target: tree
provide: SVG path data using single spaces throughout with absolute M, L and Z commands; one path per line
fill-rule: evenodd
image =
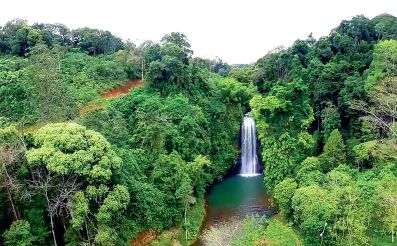
M 265 230 L 264 233 L 265 237 L 264 241 L 267 242 L 267 246 L 289 246 L 302 245 L 302 243 L 299 237 L 294 231 L 291 227 L 291 226 L 280 221 L 275 219 L 271 219 L 267 221 L 267 225 Z
M 7 58 L 3 56 L 3 59 L 0 59 L 0 68 L 1 66 L 0 75 L 1 79 L 0 88 L 0 114 L 3 118 L 11 122 L 15 122 L 27 120 L 31 120 L 33 112 L 30 100 L 31 99 L 28 87 L 25 82 L 26 74 L 26 69 L 23 69 L 24 60 L 20 58 L 14 57 L 7 57 Z
M 29 246 L 33 245 L 32 242 L 34 241 L 34 237 L 31 233 L 30 225 L 28 221 L 22 220 L 16 220 L 18 221 L 14 221 L 9 229 L 5 231 L 3 235 L 5 240 L 5 245 L 10 246 Z
M 370 68 L 367 72 L 368 74 L 367 79 L 365 82 L 365 86 L 369 93 L 369 98 L 368 102 L 363 100 L 355 100 L 351 102 L 350 107 L 355 110 L 363 112 L 366 116 L 364 117 L 376 126 L 382 129 L 391 136 L 396 137 L 397 135 L 396 131 L 393 129 L 393 125 L 397 116 L 397 88 L 396 86 L 397 68 L 395 64 L 397 60 L 395 53 L 397 50 L 397 42 L 393 40 L 388 41 L 383 41 L 376 45 L 374 52 L 374 57 Z
M 68 214 L 68 206 L 72 199 L 73 194 L 77 191 L 80 185 L 77 181 L 77 177 L 73 176 L 69 177 L 66 179 L 46 170 L 45 168 L 35 168 L 32 174 L 33 178 L 31 181 L 28 181 L 28 186 L 34 193 L 42 195 L 44 198 L 46 203 L 48 216 L 50 219 L 50 223 L 53 239 L 54 246 L 58 246 L 55 228 L 55 223 L 54 219 L 58 216 L 60 217 L 65 214 Z
M 6 51 L 7 53 L 9 52 L 14 55 L 25 56 L 28 50 L 28 35 L 30 27 L 27 25 L 27 21 L 25 20 L 19 19 L 15 19 L 6 23 L 4 27 L 3 28 L 3 32 L 5 37 L 8 42 L 8 46 Z
M 331 132 L 331 133 L 325 144 L 323 153 L 321 154 L 319 158 L 323 168 L 326 172 L 332 170 L 333 168 L 338 166 L 342 164 L 346 164 L 346 161 L 345 146 L 341 135 L 337 129 L 336 129 Z
M 101 54 L 110 54 L 114 53 L 123 48 L 123 44 L 121 39 L 113 35 L 111 32 L 102 30 L 87 28 L 89 27 L 81 28 L 76 29 L 71 32 L 72 40 L 74 47 L 79 47 L 83 51 L 95 56 Z
M 316 184 L 320 184 L 324 182 L 324 176 L 322 172 L 322 167 L 319 158 L 315 157 L 307 157 L 301 164 L 297 172 L 296 177 L 300 186 L 307 186 Z
M 46 201 L 48 216 L 50 220 L 54 241 L 56 245 L 55 217 L 62 221 L 69 221 L 71 213 L 75 217 L 71 219 L 72 225 L 76 228 L 82 241 L 92 243 L 97 237 L 101 238 L 106 233 L 110 231 L 106 229 L 111 227 L 111 221 L 118 221 L 113 217 L 114 213 L 121 213 L 125 210 L 129 195 L 125 187 L 115 185 L 111 182 L 113 174 L 121 166 L 122 160 L 118 157 L 104 137 L 98 133 L 74 123 L 60 123 L 56 124 L 49 124 L 41 128 L 34 136 L 34 147 L 27 152 L 27 160 L 32 172 L 32 179 L 28 184 L 33 192 L 43 195 Z M 85 196 L 89 202 L 89 212 L 87 215 L 84 200 Z
M 17 128 L 11 126 L 0 130 L 0 163 L 1 167 L 0 174 L 0 185 L 6 189 L 10 206 L 12 210 L 14 222 L 15 221 L 20 219 L 20 214 L 17 207 L 15 203 L 16 198 L 20 196 L 22 185 L 17 176 L 18 170 L 21 165 L 22 158 L 26 150 L 26 147 L 21 135 L 16 129 Z
M 194 160 L 193 162 L 189 163 L 186 167 L 186 171 L 189 175 L 191 180 L 192 180 L 192 187 L 195 188 L 195 192 L 197 196 L 199 198 L 204 196 L 206 183 L 208 180 L 208 176 L 205 172 L 205 170 L 212 167 L 212 163 L 211 162 L 207 157 L 200 155 L 198 155 Z
M 217 73 L 222 76 L 225 77 L 228 75 L 231 69 L 230 65 L 225 62 L 224 62 L 218 57 L 216 57 L 213 61 L 212 59 L 212 64 L 210 70 L 210 72 Z
M 337 212 L 337 204 L 328 194 L 327 190 L 317 185 L 310 185 L 312 186 L 302 187 L 297 189 L 292 199 L 292 206 L 294 213 L 294 218 L 304 234 L 307 241 L 313 244 L 318 244 L 323 239 L 320 235 L 323 231 L 326 225 L 330 223 L 333 217 Z M 326 231 L 324 237 L 327 241 L 330 236 Z
M 282 214 L 285 218 L 287 218 L 291 215 L 292 207 L 291 202 L 296 189 L 298 188 L 298 184 L 296 182 L 293 178 L 286 178 L 275 186 L 274 191 L 274 198 L 276 199 Z
M 146 70 L 146 65 L 147 63 L 145 55 L 145 51 L 140 47 L 136 47 L 135 44 L 131 43 L 132 42 L 127 42 L 124 49 L 122 50 L 117 51 L 116 56 L 117 61 L 122 64 L 125 68 L 124 68 L 126 71 L 129 79 L 144 78 L 144 74 Z
M 49 49 L 42 44 L 37 44 L 30 53 L 29 65 L 28 69 L 29 73 L 30 84 L 36 109 L 39 112 L 41 120 L 45 122 L 64 120 L 72 118 L 76 113 L 77 109 L 68 92 L 63 90 L 61 75 L 58 66 L 57 60 Z
M 121 185 L 116 185 L 113 190 L 109 192 L 106 198 L 105 198 L 96 215 L 96 219 L 98 220 L 98 231 L 95 236 L 95 243 L 99 245 L 115 245 L 116 238 L 117 232 L 114 227 L 121 226 L 120 219 L 118 215 L 124 211 L 125 211 L 130 200 L 130 196 L 126 187 Z
M 326 187 L 329 197 L 336 203 L 337 209 L 334 213 L 334 218 L 332 222 L 329 226 L 330 230 L 335 242 L 339 245 L 363 245 L 368 244 L 367 229 L 372 217 L 370 209 L 370 201 L 362 193 L 362 191 L 356 184 L 349 173 L 351 169 L 345 165 L 341 165 L 327 174 Z
M 296 139 L 292 137 L 287 133 L 281 135 L 277 141 L 274 139 L 270 139 L 262 142 L 262 160 L 264 161 L 265 171 L 265 175 L 264 179 L 267 186 L 272 190 L 279 182 L 283 181 L 287 177 L 291 177 L 295 169 L 300 162 L 301 157 L 298 148 L 299 145 Z
M 392 175 L 387 175 L 380 180 L 378 187 L 379 200 L 378 201 L 378 209 L 380 220 L 383 224 L 383 228 L 389 232 L 391 236 L 392 243 L 394 243 L 397 226 L 397 178 Z
M 256 71 L 257 70 L 253 67 L 249 66 L 245 67 L 240 67 L 232 68 L 230 71 L 229 76 L 234 78 L 239 82 L 248 84 L 253 83 L 253 77 Z
M 188 58 L 190 58 L 194 51 L 190 50 L 191 45 L 189 43 L 185 34 L 177 32 L 173 32 L 169 34 L 166 34 L 161 40 L 161 41 L 163 45 L 172 44 L 177 46 L 180 48 L 181 48 Z
M 146 75 L 145 79 L 149 84 L 149 86 L 159 91 L 163 95 L 167 95 L 180 89 L 183 88 L 187 89 L 189 82 L 187 70 L 187 67 L 178 57 L 166 55 L 161 61 L 155 61 L 150 64 L 148 71 Z
M 340 114 L 337 108 L 331 103 L 329 103 L 327 108 L 323 109 L 321 117 L 322 117 L 323 136 L 324 142 L 328 139 L 331 133 L 334 129 L 339 129 L 341 126 Z
M 36 29 L 32 29 L 29 33 L 27 39 L 28 37 L 28 43 L 30 48 L 34 47 L 37 43 L 43 42 L 43 38 L 41 33 L 40 30 Z
M 372 21 L 374 24 L 374 28 L 377 34 L 379 40 L 380 39 L 396 39 L 397 37 L 395 30 L 397 26 L 397 18 L 391 15 L 387 14 L 382 14 L 378 16 L 377 16 L 372 19 Z
M 102 135 L 94 131 L 88 129 L 75 123 L 57 123 L 55 124 L 49 124 L 41 128 L 36 134 L 34 139 L 35 143 L 35 148 L 29 150 L 27 156 L 29 165 L 36 166 L 44 165 L 50 171 L 61 175 L 76 174 L 80 175 L 93 182 L 97 181 L 102 182 L 110 180 L 113 169 L 117 169 L 121 164 L 121 160 L 112 149 L 110 145 Z

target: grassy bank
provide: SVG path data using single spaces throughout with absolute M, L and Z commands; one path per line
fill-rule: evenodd
M 182 223 L 176 227 L 174 227 L 161 233 L 155 241 L 150 244 L 152 246 L 159 246 L 182 245 L 191 245 L 196 241 L 200 234 L 200 228 L 203 221 L 205 217 L 205 202 L 204 198 L 200 198 L 197 202 L 188 212 L 187 217 L 187 221 L 186 226 Z M 185 231 L 186 227 L 188 233 L 187 242 L 186 240 Z

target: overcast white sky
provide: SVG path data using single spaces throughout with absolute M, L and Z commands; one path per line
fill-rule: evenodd
M 109 30 L 124 39 L 129 39 L 138 44 L 144 40 L 159 41 L 164 34 L 174 31 L 186 33 L 196 56 L 211 58 L 218 56 L 229 63 L 252 63 L 274 48 L 281 45 L 289 46 L 298 38 L 305 38 L 312 32 L 315 38 L 326 35 L 344 19 L 351 19 L 354 15 L 363 14 L 371 18 L 382 13 L 387 13 L 397 16 L 397 0 L 195 0 L 89 0 L 1 0 L 0 25 L 4 25 L 8 21 L 15 18 L 27 19 L 30 24 L 37 22 L 52 23 L 63 23 L 72 29 L 87 26 L 93 28 Z

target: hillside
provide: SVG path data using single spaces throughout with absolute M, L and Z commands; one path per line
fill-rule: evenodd
M 20 19 L 12 20 L 0 29 L 0 245 L 140 245 L 148 234 L 154 245 L 188 245 L 201 242 L 227 241 L 226 245 L 391 245 L 395 243 L 397 224 L 397 127 L 397 17 L 384 14 L 371 19 L 361 15 L 342 22 L 327 35 L 316 40 L 310 34 L 306 40 L 296 40 L 291 47 L 273 50 L 251 65 L 231 66 L 218 58 L 211 60 L 194 57 L 186 35 L 175 32 L 165 35 L 159 43 L 148 41 L 139 46 L 119 38 L 108 31 L 86 28 L 72 30 L 61 24 L 30 24 Z M 273 219 L 255 216 L 233 223 L 204 230 L 201 225 L 210 208 L 206 195 L 213 185 L 235 174 L 238 168 L 241 140 L 240 125 L 246 114 L 250 117 L 251 142 L 258 138 L 261 168 L 264 176 L 263 185 L 272 197 L 272 205 L 277 214 Z

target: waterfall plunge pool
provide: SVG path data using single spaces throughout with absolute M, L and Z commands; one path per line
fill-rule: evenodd
M 253 214 L 263 215 L 270 211 L 271 201 L 263 181 L 263 174 L 260 170 L 260 165 L 257 150 L 256 128 L 254 119 L 247 113 L 241 125 L 241 142 L 240 146 L 241 150 L 240 157 L 241 164 L 239 174 L 228 177 L 221 182 L 212 186 L 207 195 L 207 209 L 206 222 L 205 226 L 214 225 L 220 222 L 226 222 L 235 219 L 243 219 Z
M 249 216 L 256 215 L 269 217 L 275 214 L 276 209 L 271 206 L 271 197 L 263 183 L 263 174 L 248 177 L 239 174 L 229 177 L 211 187 L 206 196 L 206 216 L 201 228 L 201 236 L 205 230 L 210 230 L 221 225 L 243 220 Z M 197 246 L 202 246 L 206 245 L 201 237 L 194 245 Z
M 211 225 L 235 219 L 243 219 L 246 217 L 254 214 L 263 215 L 270 211 L 271 203 L 270 197 L 263 183 L 263 175 L 258 175 L 249 177 L 245 177 L 241 175 L 235 175 L 225 179 L 220 183 L 213 186 L 210 190 L 207 196 L 207 207 L 206 224 Z
M 226 225 L 230 223 L 239 222 L 250 216 L 256 215 L 261 216 L 270 216 L 274 214 L 276 209 L 271 207 L 271 197 L 268 193 L 263 181 L 263 174 L 260 170 L 260 164 L 257 151 L 257 142 L 255 121 L 248 113 L 241 124 L 240 163 L 239 174 L 228 177 L 221 182 L 212 186 L 206 196 L 206 216 L 200 231 L 213 230 L 217 227 Z M 201 238 L 193 245 L 204 245 L 205 240 Z

